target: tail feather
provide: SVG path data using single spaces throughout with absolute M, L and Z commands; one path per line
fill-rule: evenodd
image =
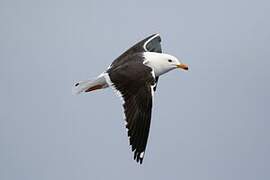
M 99 75 L 96 79 L 92 80 L 88 80 L 79 82 L 74 85 L 72 89 L 73 94 L 79 94 L 85 92 L 85 93 L 88 92 L 95 90 L 104 88 L 108 87 L 108 85 L 104 76 L 104 74 Z
M 83 92 L 85 92 L 90 88 L 96 84 L 94 82 L 90 80 L 85 80 L 87 81 L 81 81 L 75 84 L 72 89 L 72 93 L 75 94 L 79 94 Z

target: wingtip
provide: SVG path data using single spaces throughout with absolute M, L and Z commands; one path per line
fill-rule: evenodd
M 150 36 L 151 37 L 155 37 L 159 36 L 160 38 L 160 33 L 155 33 Z
M 156 32 L 156 33 L 151 34 L 153 35 L 160 35 L 160 33 Z
M 159 36 L 160 38 L 160 34 L 158 33 L 153 33 L 147 37 L 147 39 L 152 38 Z
M 137 163 L 142 164 L 144 157 L 144 152 L 142 152 L 140 153 L 135 151 L 134 154 L 134 159 Z
M 142 164 L 143 160 L 143 158 L 139 158 L 139 159 L 140 162 L 138 163 Z

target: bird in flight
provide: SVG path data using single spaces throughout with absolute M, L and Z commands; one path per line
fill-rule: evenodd
M 156 89 L 159 77 L 160 76 L 174 69 L 179 68 L 184 70 L 188 70 L 188 66 L 182 63 L 175 57 L 168 54 L 162 53 L 161 44 L 161 38 L 159 34 L 153 34 L 134 45 L 113 61 L 111 65 L 101 74 L 92 80 L 82 81 L 75 84 L 73 88 L 73 93 L 77 94 L 90 92 L 95 90 L 102 89 L 109 87 L 113 88 L 123 101 L 124 115 L 124 119 L 126 123 L 127 132 L 132 150 L 134 153 L 134 160 L 142 164 L 148 139 L 151 120 L 151 116 L 154 93 Z

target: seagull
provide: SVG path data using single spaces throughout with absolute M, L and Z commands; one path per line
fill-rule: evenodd
M 124 115 L 124 119 L 126 123 L 127 133 L 132 151 L 134 154 L 134 160 L 142 164 L 147 144 L 147 140 L 149 135 L 154 92 L 156 91 L 157 84 L 160 76 L 174 69 L 179 68 L 184 70 L 188 70 L 188 66 L 182 63 L 175 57 L 171 55 L 163 53 L 161 47 L 161 38 L 159 34 L 153 34 L 134 45 L 113 61 L 111 65 L 105 71 L 95 78 L 91 80 L 82 81 L 77 83 L 73 86 L 73 93 L 76 94 L 85 93 L 104 88 L 110 87 L 119 95 L 123 102 Z

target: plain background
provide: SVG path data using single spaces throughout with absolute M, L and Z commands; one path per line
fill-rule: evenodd
M 136 179 L 229 180 L 270 180 L 270 175 L 270 70 L 270 3 L 266 0 L 209 0 L 141 1 L 43 0 L 0 0 L 0 132 L 0 180 L 6 180 L 113 179 Z M 71 86 L 77 81 L 94 77 L 106 69 L 113 60 L 131 45 L 154 33 L 161 33 L 163 51 L 178 57 L 191 68 L 188 72 L 174 70 L 160 79 L 155 98 L 150 135 L 143 165 L 136 164 L 130 150 L 122 116 L 121 102 L 111 89 L 95 92 L 80 96 L 72 96 Z

